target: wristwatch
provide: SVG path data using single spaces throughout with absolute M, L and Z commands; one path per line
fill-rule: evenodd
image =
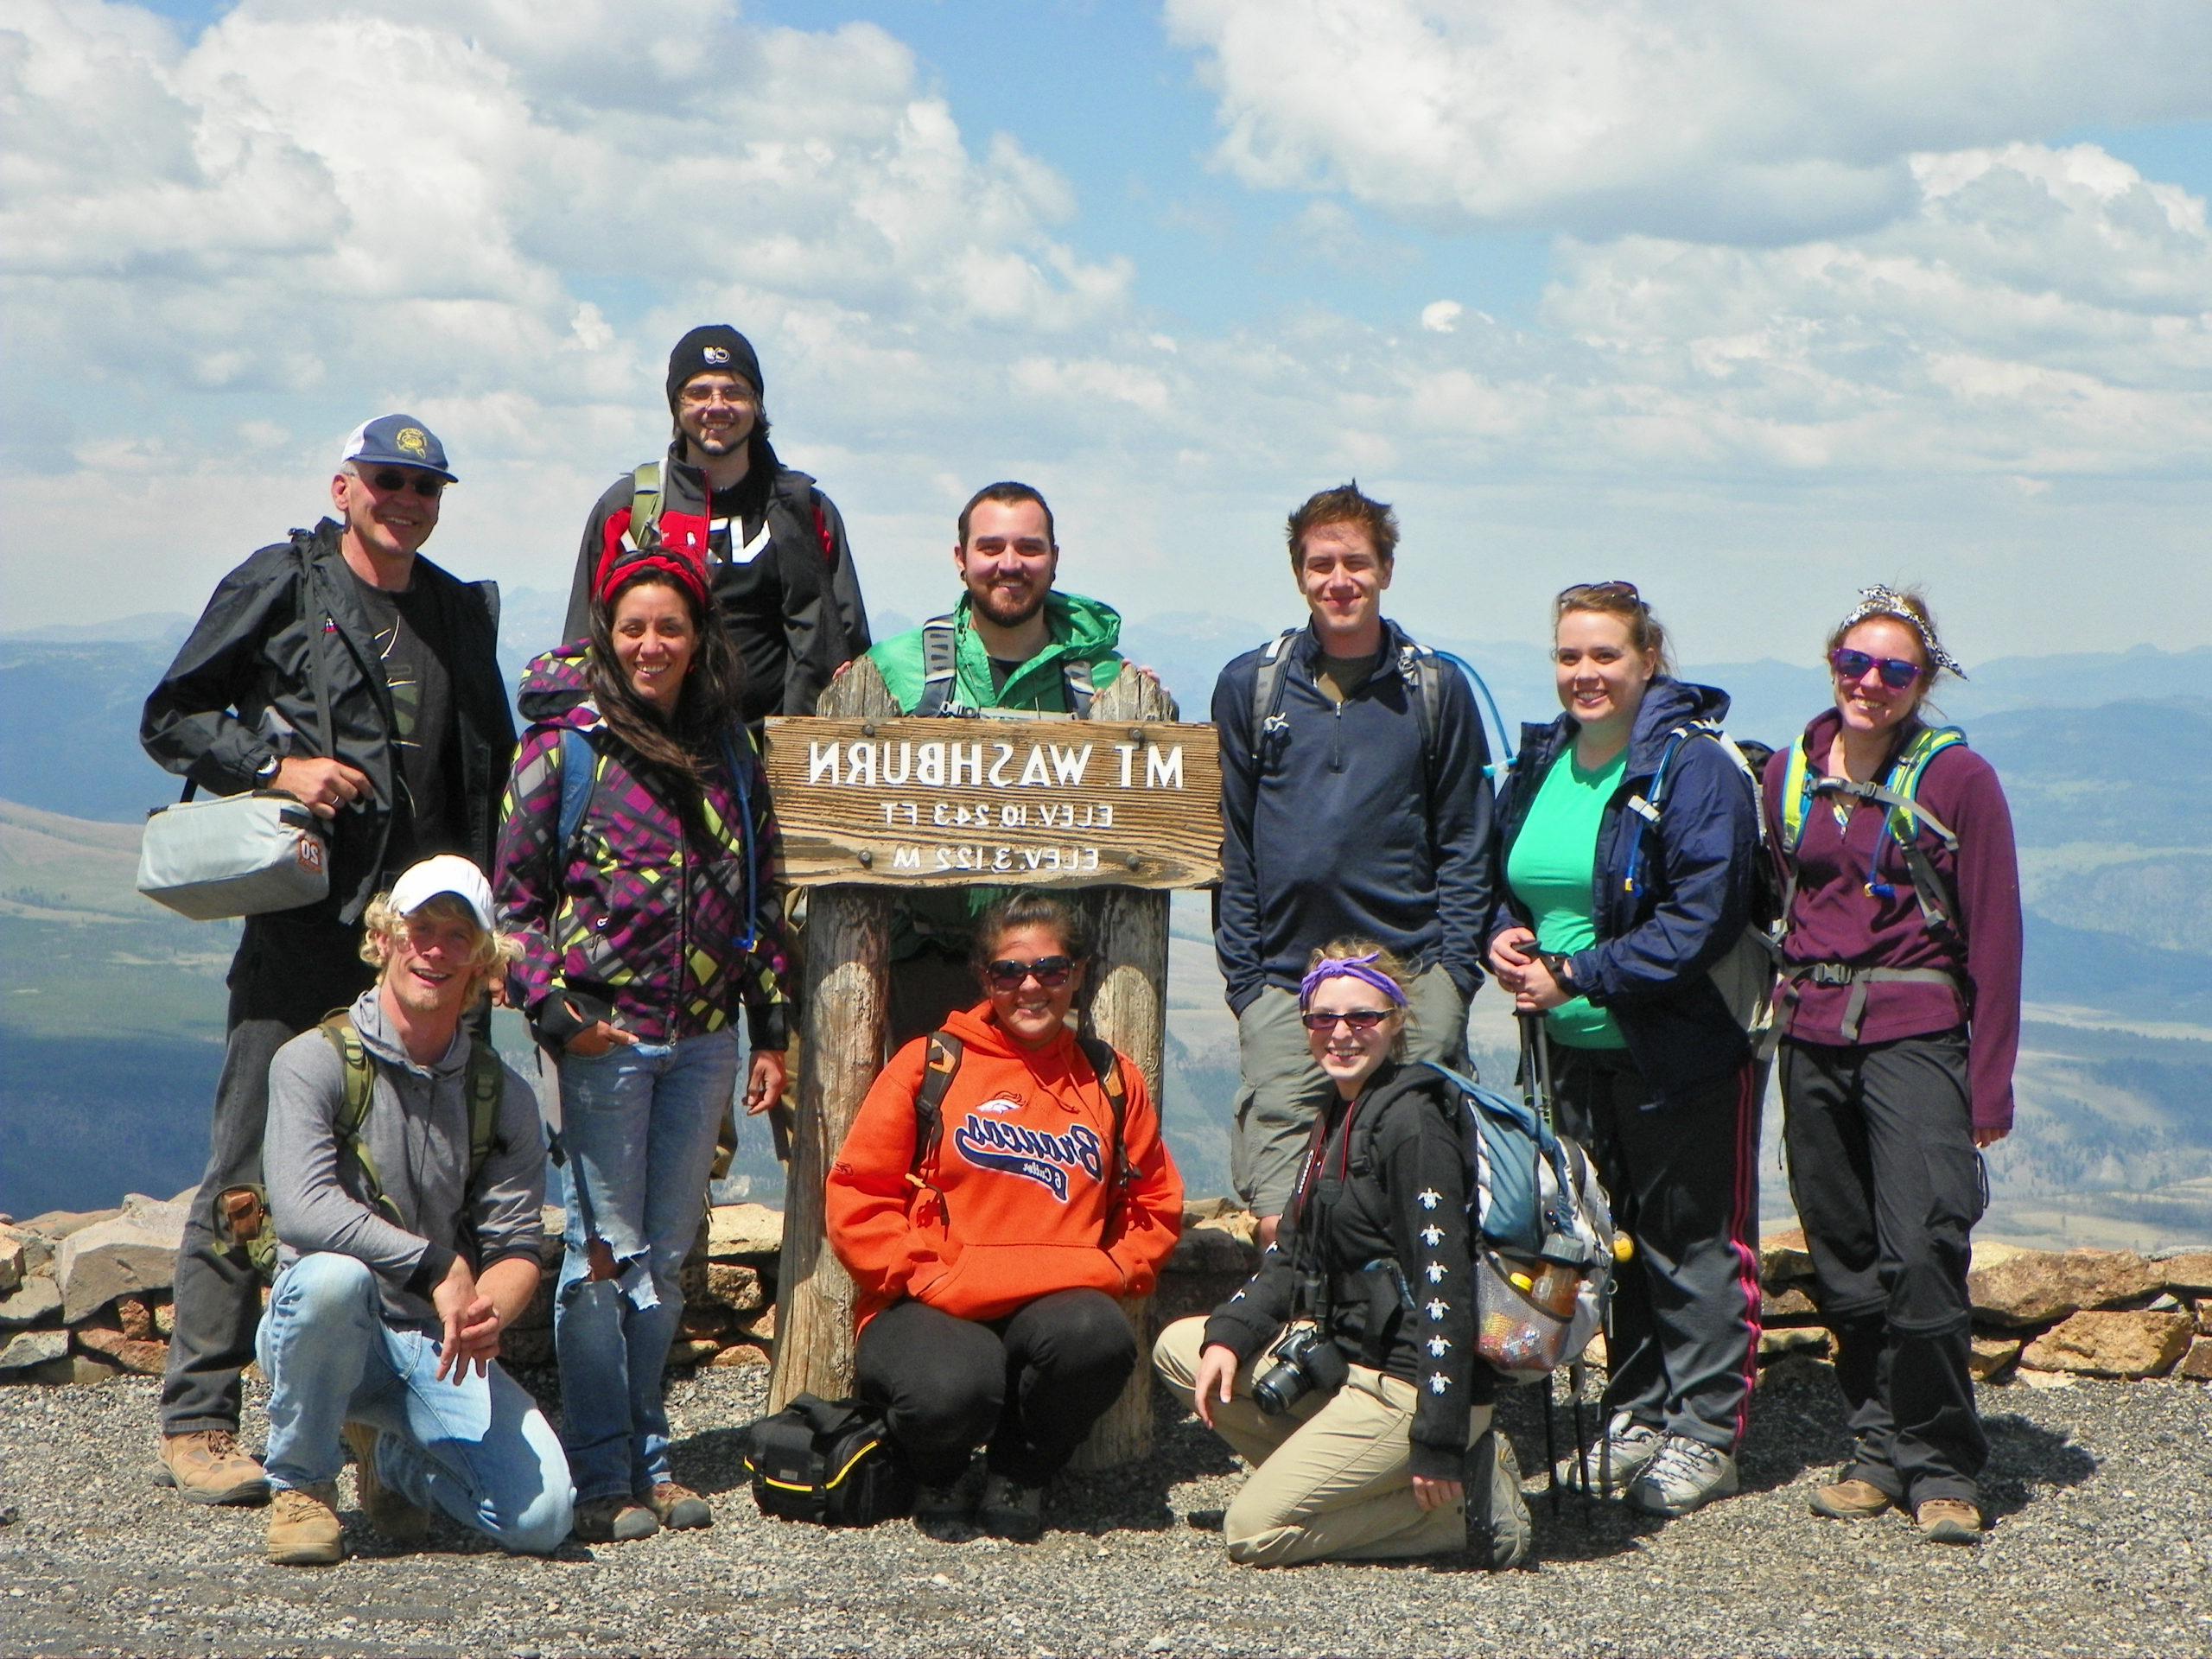
M 257 768 L 253 775 L 257 788 L 265 788 L 273 785 L 281 769 L 282 757 L 273 754 Z

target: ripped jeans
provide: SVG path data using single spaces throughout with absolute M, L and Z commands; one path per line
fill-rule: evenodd
M 578 1502 L 640 1493 L 669 1478 L 669 1423 L 661 1394 L 665 1359 L 683 1309 L 677 1274 L 701 1221 L 720 1121 L 733 1096 L 740 1058 L 737 1032 L 728 1027 L 671 1044 L 620 1046 L 598 1058 L 563 1057 L 559 1067 L 566 1164 L 563 1171 L 566 1246 L 556 1291 L 554 1326 L 563 1395 L 563 1439 L 575 1484 Z M 587 1215 L 612 1251 L 620 1272 L 612 1280 L 588 1279 Z

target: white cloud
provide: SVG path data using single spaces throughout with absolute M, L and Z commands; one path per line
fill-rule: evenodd
M 1465 308 L 1460 302 L 1450 300 L 1438 300 L 1424 307 L 1420 315 L 1421 326 L 1427 331 L 1439 334 L 1450 334 L 1455 331 L 1459 318 L 1464 315 Z
M 1912 206 L 1906 157 L 1914 151 L 1965 148 L 2091 122 L 2166 119 L 2212 111 L 2212 13 L 2195 0 L 2142 0 L 2087 7 L 2068 0 L 1887 0 L 1847 6 L 1776 6 L 1763 0 L 1542 0 L 1478 8 L 1451 0 L 1166 0 L 1170 35 L 1195 51 L 1218 100 L 1219 159 L 1240 178 L 1260 188 L 1339 190 L 1370 205 L 1440 227 L 1522 222 L 1598 238 L 1627 232 L 1725 241 L 1787 241 L 1868 229 Z

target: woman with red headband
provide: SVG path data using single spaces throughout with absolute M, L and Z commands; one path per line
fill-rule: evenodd
M 524 942 L 508 991 L 557 1065 L 564 1121 L 566 1246 L 554 1307 L 566 1449 L 576 1485 L 575 1532 L 587 1541 L 626 1541 L 712 1522 L 707 1503 L 672 1479 L 661 1382 L 665 1357 L 683 1307 L 677 1272 L 699 1226 L 716 1137 L 740 1069 L 735 1011 L 746 1006 L 752 1052 L 745 1094 L 748 1112 L 762 1112 L 782 1094 L 786 1042 L 785 949 L 771 879 L 777 834 L 761 768 L 741 721 L 740 662 L 709 606 L 703 564 L 676 550 L 613 549 L 596 570 L 587 639 L 540 656 L 524 671 L 519 709 L 531 722 L 511 776 L 494 871 L 502 926 Z

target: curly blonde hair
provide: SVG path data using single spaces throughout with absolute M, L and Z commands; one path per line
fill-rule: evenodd
M 480 977 L 470 1002 L 488 994 L 492 981 L 522 956 L 522 942 L 515 936 L 482 930 L 468 904 L 455 893 L 438 893 L 421 906 L 414 914 L 429 916 L 440 920 L 466 922 L 476 936 L 476 944 L 466 966 L 468 972 Z M 365 931 L 359 951 L 363 960 L 381 970 L 390 959 L 393 947 L 405 937 L 409 918 L 391 906 L 388 891 L 372 898 L 365 912 Z

